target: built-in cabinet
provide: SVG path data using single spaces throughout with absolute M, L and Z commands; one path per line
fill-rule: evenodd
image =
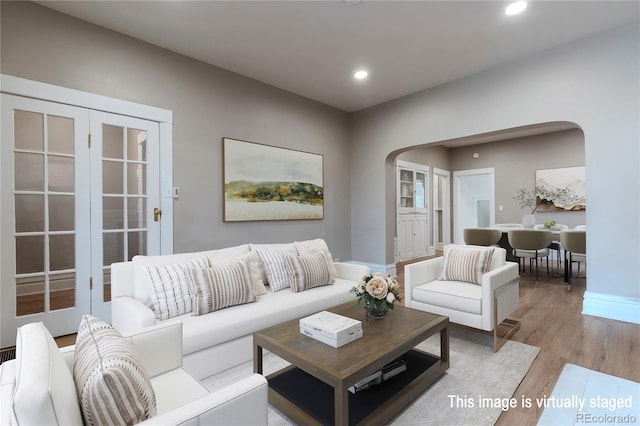
M 427 184 L 429 169 L 427 166 L 397 160 L 398 179 L 398 213 L 427 213 Z
M 398 160 L 396 164 L 397 198 L 397 224 L 396 247 L 396 262 L 428 255 L 430 251 L 429 207 L 429 166 Z
M 428 223 L 426 214 L 399 214 L 397 224 L 397 260 L 400 261 L 428 255 Z

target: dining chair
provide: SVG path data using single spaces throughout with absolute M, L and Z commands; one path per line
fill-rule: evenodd
M 559 224 L 554 225 L 550 228 L 548 228 L 543 224 L 538 224 L 534 226 L 534 229 L 539 230 L 550 230 L 554 232 L 552 241 L 549 246 L 549 250 L 555 251 L 556 265 L 557 269 L 560 270 L 562 257 L 561 255 L 563 247 L 560 241 L 559 234 L 558 232 L 569 229 L 569 225 Z
M 502 232 L 498 229 L 484 228 L 464 228 L 463 231 L 463 237 L 465 244 L 469 245 L 486 246 L 490 246 L 497 245 L 499 240 L 502 236 Z
M 530 262 L 530 271 L 531 269 L 531 263 L 535 258 L 536 272 L 536 286 L 539 286 L 539 277 L 538 258 L 547 258 L 547 276 L 549 273 L 549 266 L 548 257 L 550 251 L 548 247 L 552 240 L 553 234 L 549 231 L 545 230 L 523 229 L 510 229 L 508 232 L 508 239 L 509 243 L 513 249 L 513 254 L 518 260 L 519 265 L 521 257 L 523 260 L 523 273 L 524 271 L 524 259 L 529 258 Z
M 497 228 L 507 228 L 524 229 L 524 225 L 521 223 L 503 223 L 499 224 L 495 224 L 494 227 Z
M 586 232 L 586 225 L 578 225 L 573 229 L 578 230 L 585 230 Z M 580 268 L 581 262 L 578 262 L 578 270 L 577 277 L 580 277 Z
M 572 266 L 573 262 L 578 262 L 578 266 L 582 262 L 586 262 L 586 230 L 566 230 L 561 232 L 560 236 L 561 242 L 565 249 L 565 268 L 567 271 L 567 289 L 569 292 L 571 288 Z M 567 254 L 569 255 L 569 259 L 567 261 Z

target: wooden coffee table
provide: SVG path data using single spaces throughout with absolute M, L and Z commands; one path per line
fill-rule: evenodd
M 363 337 L 337 349 L 301 334 L 299 330 L 299 320 L 294 320 L 254 333 L 254 372 L 263 373 L 263 348 L 293 364 L 268 376 L 269 386 L 269 402 L 298 424 L 329 424 L 342 425 L 372 423 L 386 423 L 416 398 L 449 368 L 449 358 L 448 317 L 423 312 L 398 305 L 383 319 L 366 319 L 363 306 L 353 301 L 327 310 L 332 312 L 363 321 Z M 407 370 L 388 380 L 364 391 L 352 394 L 347 390 L 350 386 L 375 372 L 398 357 L 406 360 Z M 413 348 L 436 332 L 440 332 L 440 355 L 430 354 Z

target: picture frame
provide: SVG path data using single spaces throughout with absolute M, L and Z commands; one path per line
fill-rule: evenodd
M 578 166 L 576 167 L 570 167 L 550 169 L 536 170 L 536 202 L 538 206 L 537 212 L 553 212 L 582 211 L 586 211 L 586 170 L 584 166 Z
M 225 222 L 294 220 L 316 220 L 324 218 L 324 206 L 323 155 L 236 139 L 223 136 L 222 140 L 223 162 L 223 218 Z

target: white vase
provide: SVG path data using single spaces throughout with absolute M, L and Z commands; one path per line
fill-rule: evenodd
M 535 216 L 532 214 L 524 214 L 522 218 L 522 223 L 524 227 L 528 229 L 532 229 L 536 223 Z

